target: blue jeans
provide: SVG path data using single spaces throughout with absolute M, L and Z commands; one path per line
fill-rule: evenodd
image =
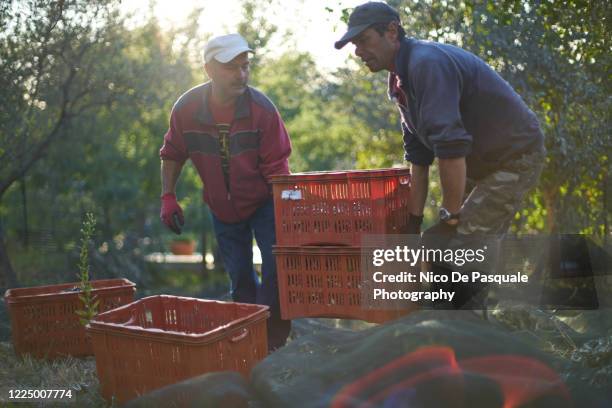
M 231 280 L 231 292 L 233 300 L 237 302 L 262 304 L 270 307 L 271 316 L 267 325 L 269 351 L 274 350 L 284 345 L 291 329 L 291 322 L 280 319 L 280 312 L 276 265 L 275 259 L 272 253 L 272 246 L 276 243 L 273 200 L 271 199 L 256 210 L 254 214 L 247 220 L 237 223 L 229 224 L 221 221 L 213 215 L 213 224 L 222 260 Z M 253 265 L 252 261 L 253 255 L 252 250 L 253 234 L 261 252 L 262 260 L 262 278 L 260 283 Z

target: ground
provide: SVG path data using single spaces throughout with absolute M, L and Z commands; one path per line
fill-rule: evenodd
M 491 325 L 508 330 L 514 336 L 534 339 L 539 348 L 561 363 L 556 369 L 564 380 L 570 382 L 580 381 L 592 389 L 607 395 L 612 387 L 612 325 L 612 310 L 573 311 L 557 312 L 544 311 L 521 305 L 505 305 L 505 307 L 490 311 L 486 315 Z M 28 357 L 21 359 L 16 356 L 10 342 L 1 342 L 0 347 L 0 398 L 5 402 L 9 389 L 71 389 L 78 399 L 79 406 L 104 407 L 109 405 L 100 398 L 94 358 L 81 359 L 69 358 L 50 362 L 34 360 Z M 331 330 L 346 331 L 360 331 L 375 326 L 364 322 L 333 319 L 297 319 L 294 324 L 293 341 L 302 337 Z M 29 405 L 19 403 L 20 407 Z M 39 406 L 33 403 L 28 406 Z

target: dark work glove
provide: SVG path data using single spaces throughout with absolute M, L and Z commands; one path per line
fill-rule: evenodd
M 163 223 L 172 231 L 177 234 L 181 234 L 181 228 L 184 224 L 183 212 L 180 206 L 177 201 L 175 194 L 171 193 L 167 193 L 161 196 L 161 205 L 160 218 Z
M 408 225 L 406 229 L 407 230 L 406 234 L 420 234 L 421 232 L 421 224 L 423 224 L 423 217 L 422 215 L 418 215 L 410 214 L 410 218 L 408 218 Z
M 409 214 L 409 219 L 407 225 L 402 229 L 401 233 L 406 234 L 420 234 L 421 230 L 421 227 L 423 219 L 423 215 L 419 216 L 413 215 L 414 214 Z
M 450 225 L 444 221 L 439 221 L 431 227 L 424 231 L 422 237 L 422 244 L 427 248 L 437 248 L 444 249 L 448 241 L 452 235 L 456 234 L 458 224 L 454 225 Z

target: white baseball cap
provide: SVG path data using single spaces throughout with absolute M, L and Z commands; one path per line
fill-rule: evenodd
M 227 63 L 239 55 L 245 52 L 254 52 L 249 46 L 246 40 L 240 34 L 227 34 L 229 35 L 218 36 L 209 40 L 204 49 L 204 59 L 206 63 L 210 62 L 213 58 L 221 63 Z

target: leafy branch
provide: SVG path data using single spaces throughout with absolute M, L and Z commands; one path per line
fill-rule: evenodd
M 77 275 L 80 281 L 80 288 L 82 292 L 78 297 L 83 303 L 83 309 L 77 310 L 76 313 L 80 318 L 80 322 L 83 326 L 87 325 L 92 318 L 97 314 L 99 304 L 99 300 L 92 293 L 93 288 L 90 281 L 89 270 L 89 244 L 95 230 L 96 221 L 93 213 L 86 213 L 81 232 L 81 241 L 80 258 L 78 266 L 79 272 Z

